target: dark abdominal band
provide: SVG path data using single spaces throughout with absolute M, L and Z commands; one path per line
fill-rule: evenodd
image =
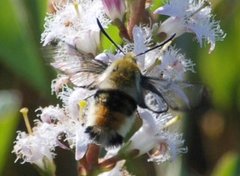
M 97 91 L 94 97 L 97 105 L 99 103 L 106 105 L 104 106 L 108 107 L 111 111 L 118 112 L 124 114 L 128 116 L 132 115 L 135 111 L 137 107 L 137 104 L 133 98 L 127 94 L 119 90 L 109 89 L 101 89 Z
M 107 109 L 109 110 L 109 114 L 105 117 L 104 118 L 108 119 L 104 124 L 103 126 L 99 125 L 101 126 L 95 125 L 86 127 L 85 133 L 88 133 L 91 139 L 93 139 L 97 144 L 101 144 L 105 146 L 117 146 L 122 144 L 124 136 L 123 136 L 116 131 L 116 128 L 119 128 L 118 125 L 123 120 L 125 120 L 121 118 L 130 118 L 132 114 L 136 111 L 137 105 L 137 104 L 132 97 L 125 93 L 121 91 L 112 89 L 99 89 L 94 96 L 96 106 L 101 105 Z

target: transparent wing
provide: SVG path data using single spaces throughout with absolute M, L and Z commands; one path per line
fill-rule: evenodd
M 144 97 L 142 105 L 140 105 L 141 107 L 146 108 L 154 112 L 159 113 L 166 112 L 168 109 L 168 105 L 162 96 L 153 92 L 148 90 L 144 90 L 144 94 L 143 98 Z
M 203 93 L 204 88 L 202 85 L 196 84 L 192 84 L 184 82 L 176 81 L 172 81 L 155 78 L 144 77 L 143 81 L 142 86 L 145 90 L 152 92 L 153 96 L 155 93 L 155 98 L 156 100 L 160 98 L 163 101 L 172 109 L 177 110 L 189 110 L 193 108 L 198 106 L 201 101 Z M 147 104 L 148 104 L 146 100 L 145 102 Z
M 92 55 L 88 55 L 80 53 L 75 47 L 69 44 L 65 43 L 67 45 L 63 49 L 56 54 L 54 62 L 50 64 L 58 70 L 69 77 L 69 80 L 75 85 L 79 87 L 95 88 L 93 87 L 96 86 L 96 81 L 98 76 L 107 68 L 107 64 L 95 59 Z

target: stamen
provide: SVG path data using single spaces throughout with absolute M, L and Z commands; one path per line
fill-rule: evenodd
M 78 17 L 79 15 L 80 17 L 79 9 L 79 5 L 78 0 L 73 0 L 73 4 L 76 12 Z
M 167 128 L 173 125 L 181 119 L 181 116 L 177 115 L 179 116 L 176 116 L 170 120 L 165 124 L 164 128 Z
M 80 100 L 78 105 L 80 110 L 79 109 L 79 114 L 80 120 L 84 120 L 84 110 L 87 106 L 87 101 L 84 100 Z
M 20 113 L 22 113 L 26 127 L 29 134 L 33 134 L 31 126 L 29 121 L 28 114 L 28 110 L 29 112 L 28 108 L 24 107 L 25 108 L 20 109 Z

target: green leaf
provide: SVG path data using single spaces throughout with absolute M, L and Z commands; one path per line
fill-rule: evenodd
M 39 27 L 43 21 L 39 19 L 44 17 L 42 15 L 45 10 L 42 5 L 38 7 L 36 2 L 34 6 L 27 6 L 21 1 L 12 1 L 8 0 L 6 1 L 0 1 L 0 34 L 0 62 L 4 64 L 16 74 L 27 82 L 37 90 L 44 92 L 49 92 L 49 85 L 50 81 L 48 77 L 44 61 L 41 55 L 40 48 L 41 47 L 39 42 L 40 35 L 40 31 Z M 46 0 L 41 0 L 42 4 L 46 4 Z M 32 11 L 28 12 L 28 8 L 32 9 Z M 35 14 L 30 12 L 34 11 Z
M 239 22 L 240 15 L 238 9 L 233 9 L 231 15 L 221 23 L 223 28 L 227 35 L 223 42 L 216 42 L 216 48 L 211 54 L 207 54 L 206 50 L 201 54 L 199 64 L 200 71 L 202 78 L 208 85 L 211 89 L 213 94 L 213 101 L 216 106 L 220 109 L 224 110 L 228 110 L 232 108 L 236 109 L 236 103 L 240 107 L 239 93 L 240 87 L 240 81 L 239 76 L 240 72 L 239 68 L 240 64 L 240 58 L 239 60 L 240 52 L 239 48 L 240 34 L 239 32 L 240 28 L 240 20 Z M 205 47 L 208 49 L 209 46 Z
M 164 5 L 164 3 L 165 5 L 164 0 L 156 0 L 154 1 L 153 1 L 152 5 L 150 7 L 150 11 L 153 12 L 158 8 Z
M 219 162 L 213 172 L 211 176 L 239 176 L 240 174 L 240 159 L 237 153 L 232 152 L 228 152 L 230 153 L 225 154 Z
M 106 31 L 108 34 L 116 44 L 121 44 L 122 42 L 122 40 L 119 35 L 119 30 L 116 26 L 112 25 L 109 25 L 107 29 L 106 30 Z M 101 36 L 102 48 L 103 50 L 107 50 L 109 52 L 113 52 L 117 49 L 116 48 L 109 40 L 105 35 L 103 35 Z
M 0 154 L 0 176 L 3 171 L 8 154 L 12 150 L 10 147 L 13 139 L 13 135 L 14 137 L 16 132 L 16 127 L 19 121 L 18 114 L 20 103 L 21 102 L 17 92 L 13 91 L 0 91 L 0 100 L 1 98 L 0 105 L 0 149 L 1 147 Z

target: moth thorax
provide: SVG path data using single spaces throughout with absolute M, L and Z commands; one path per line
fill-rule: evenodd
M 130 54 L 127 54 L 127 55 L 113 62 L 101 76 L 100 78 L 99 89 L 112 89 L 119 90 L 126 93 L 127 94 L 132 97 L 136 100 L 138 95 L 140 84 L 140 71 L 134 57 Z

